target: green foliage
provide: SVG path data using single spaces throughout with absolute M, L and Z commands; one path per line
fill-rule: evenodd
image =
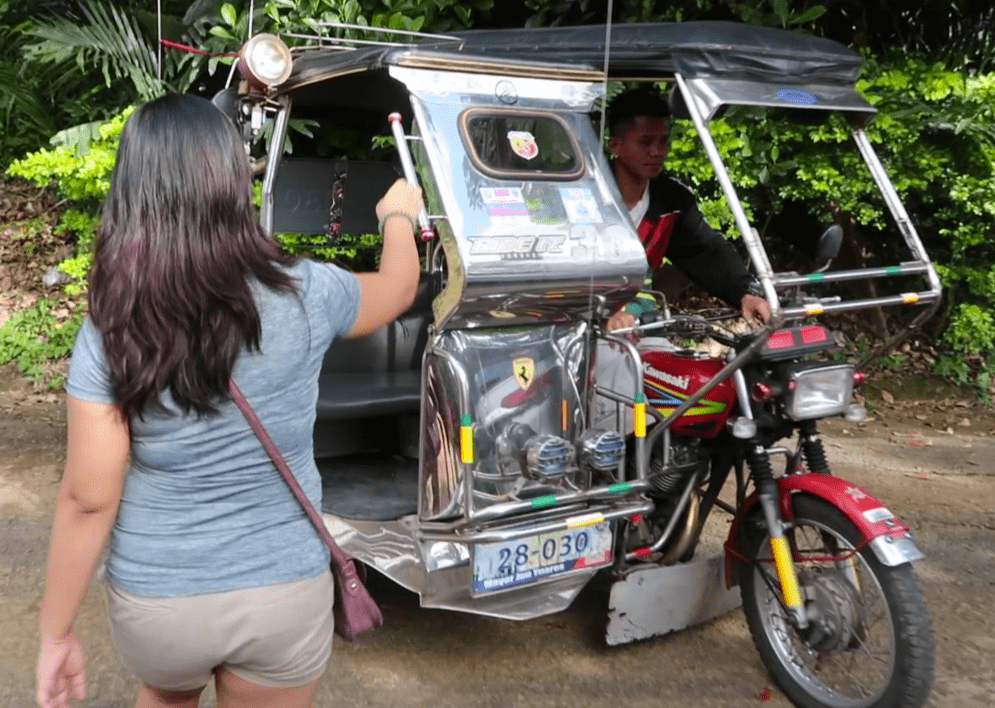
M 361 39 L 382 38 L 404 41 L 411 39 L 402 32 L 445 32 L 468 27 L 476 14 L 492 10 L 495 0 L 269 0 L 263 7 L 265 22 L 262 30 L 282 34 L 302 32 L 323 37 L 347 39 Z M 334 24 L 381 27 L 400 31 L 396 34 L 372 33 L 360 29 L 330 27 Z M 235 5 L 229 5 L 229 15 L 236 11 Z M 290 43 L 300 42 L 292 38 L 287 38 Z
M 887 370 L 898 370 L 905 364 L 907 357 L 905 354 L 893 353 L 881 357 L 879 360 L 880 365 Z
M 768 0 L 764 2 L 731 2 L 730 6 L 734 13 L 738 15 L 741 20 L 749 24 L 781 27 L 788 28 L 811 23 L 826 13 L 826 7 L 822 5 L 814 5 L 798 10 L 797 6 L 804 3 L 793 3 L 796 7 L 789 7 L 789 0 Z
M 85 292 L 88 269 L 92 261 L 92 243 L 99 224 L 99 208 L 108 190 L 121 132 L 128 117 L 135 108 L 129 107 L 100 126 L 93 137 L 89 150 L 81 155 L 73 145 L 64 144 L 50 149 L 41 149 L 11 164 L 8 174 L 25 178 L 40 186 L 56 182 L 60 195 L 72 205 L 62 213 L 56 232 L 73 232 L 76 238 L 77 254 L 59 263 L 59 269 L 72 277 L 63 289 L 67 295 L 76 296 Z
M 130 82 L 136 98 L 144 102 L 161 95 L 164 88 L 157 78 L 157 69 L 154 62 L 155 53 L 143 35 L 138 23 L 130 16 L 113 5 L 93 0 L 81 0 L 81 8 L 87 23 L 78 23 L 71 18 L 55 17 L 39 22 L 26 33 L 37 40 L 26 47 L 25 56 L 28 61 L 64 66 L 73 62 L 82 74 L 97 68 L 108 88 L 123 80 Z
M 324 234 L 301 234 L 279 233 L 275 236 L 284 249 L 291 253 L 321 260 L 341 262 L 351 269 L 359 272 L 375 270 L 378 266 L 378 258 L 383 239 L 377 234 L 341 234 L 334 244 L 330 244 Z
M 82 313 L 77 312 L 68 319 L 61 322 L 50 312 L 55 302 L 42 298 L 32 307 L 14 313 L 9 321 L 0 327 L 0 363 L 15 361 L 20 372 L 36 380 L 44 380 L 46 376 L 43 367 L 45 361 L 63 357 L 70 352 L 82 322 Z M 62 384 L 61 374 L 46 381 L 53 388 L 57 388 Z
M 962 303 L 957 306 L 957 311 L 943 337 L 944 341 L 956 351 L 965 354 L 982 354 L 990 356 L 995 346 L 995 319 L 990 308 L 984 309 L 974 304 Z
M 83 155 L 78 154 L 77 147 L 65 144 L 49 149 L 41 149 L 19 160 L 14 161 L 7 170 L 8 174 L 25 178 L 40 187 L 56 181 L 61 196 L 74 202 L 89 203 L 101 201 L 108 191 L 121 132 L 127 119 L 135 108 L 131 106 L 101 125 L 97 132 L 97 137 L 90 145 L 90 150 Z
M 968 362 L 962 356 L 946 354 L 938 358 L 934 367 L 934 373 L 945 378 L 949 378 L 957 384 L 962 385 L 967 383 L 970 377 L 971 372 L 971 368 Z

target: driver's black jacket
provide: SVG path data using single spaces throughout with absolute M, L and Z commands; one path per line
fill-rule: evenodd
M 652 273 L 657 269 L 665 256 L 697 286 L 738 309 L 742 296 L 748 292 L 752 278 L 735 246 L 712 228 L 705 220 L 691 191 L 673 176 L 661 175 L 649 182 L 649 207 L 637 230 L 647 252 L 647 259 Z M 638 308 L 626 307 L 631 311 Z

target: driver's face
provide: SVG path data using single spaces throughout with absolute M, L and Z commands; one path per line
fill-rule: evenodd
M 616 157 L 618 167 L 639 178 L 652 179 L 660 173 L 669 149 L 670 118 L 637 116 L 634 125 L 620 136 L 609 138 L 609 148 Z

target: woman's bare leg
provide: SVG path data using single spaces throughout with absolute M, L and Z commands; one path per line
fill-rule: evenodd
M 197 708 L 200 696 L 205 687 L 186 691 L 170 691 L 154 688 L 143 684 L 139 691 L 136 708 Z
M 320 679 L 301 686 L 289 688 L 275 688 L 258 685 L 241 678 L 222 667 L 215 672 L 215 679 L 218 708 L 311 708 L 314 697 L 319 687 Z

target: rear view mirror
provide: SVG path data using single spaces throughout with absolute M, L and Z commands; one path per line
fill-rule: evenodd
M 211 103 L 217 107 L 223 113 L 237 126 L 239 125 L 239 96 L 237 88 L 229 87 L 220 91 L 211 99 Z
M 828 268 L 833 258 L 837 256 L 841 247 L 843 235 L 843 230 L 841 226 L 834 224 L 826 229 L 819 238 L 816 245 L 815 257 L 820 266 L 817 270 L 822 271 Z
M 837 256 L 841 247 L 843 234 L 843 230 L 841 226 L 837 225 L 832 225 L 826 229 L 820 237 L 816 245 L 816 259 L 821 262 L 831 260 Z

